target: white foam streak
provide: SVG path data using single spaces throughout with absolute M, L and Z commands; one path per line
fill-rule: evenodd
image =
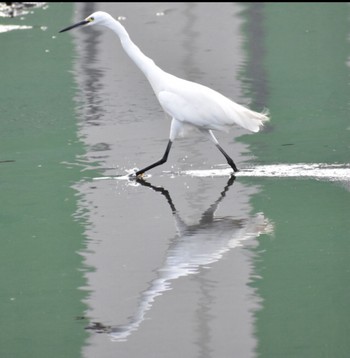
M 317 178 L 329 180 L 335 180 L 350 181 L 350 164 L 335 164 L 313 163 L 309 164 L 305 163 L 300 163 L 298 164 L 287 164 L 265 165 L 260 166 L 243 168 L 243 169 L 234 175 L 238 177 L 274 177 L 278 178 L 285 177 L 296 177 Z M 179 174 L 199 177 L 222 176 L 232 175 L 232 168 L 225 168 L 223 169 L 195 170 L 183 171 Z

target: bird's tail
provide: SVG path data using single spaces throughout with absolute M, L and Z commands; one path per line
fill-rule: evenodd
M 265 109 L 261 112 L 256 112 L 244 107 L 245 110 L 239 112 L 239 118 L 235 121 L 239 124 L 246 129 L 247 129 L 253 132 L 258 132 L 260 129 L 264 124 L 266 122 L 270 120 L 269 115 L 269 110 Z

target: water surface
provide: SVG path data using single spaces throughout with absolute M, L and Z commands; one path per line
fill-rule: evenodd
M 232 3 L 49 3 L 21 17 L 0 19 L 2 24 L 14 30 L 1 33 L 2 47 L 0 159 L 2 211 L 0 217 L 1 243 L 1 356 L 12 357 L 155 357 L 282 357 L 346 357 L 350 348 L 347 337 L 350 293 L 348 286 L 349 214 L 349 56 L 348 5 L 344 3 L 314 4 Z M 219 141 L 243 171 L 233 179 L 221 153 L 200 135 L 177 140 L 166 164 L 151 171 L 144 182 L 128 181 L 124 175 L 134 167 L 142 167 L 160 158 L 167 144 L 170 121 L 164 114 L 144 77 L 123 51 L 117 37 L 107 29 L 85 28 L 58 35 L 60 29 L 87 16 L 95 10 L 108 11 L 124 24 L 135 43 L 163 69 L 181 77 L 200 82 L 255 110 L 270 109 L 272 119 L 262 132 L 253 135 L 237 127 L 229 134 L 218 134 Z

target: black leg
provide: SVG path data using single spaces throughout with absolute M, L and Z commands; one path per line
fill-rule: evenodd
M 162 158 L 158 161 L 136 172 L 135 175 L 137 176 L 141 175 L 145 172 L 155 167 L 163 164 L 167 161 L 168 155 L 170 151 L 172 145 L 172 141 L 170 139 L 169 141 L 164 154 Z
M 227 163 L 231 166 L 234 171 L 234 172 L 238 172 L 239 171 L 232 159 L 232 158 L 229 157 L 229 156 L 223 149 L 219 144 L 216 144 L 216 146 L 225 157 L 227 161 Z

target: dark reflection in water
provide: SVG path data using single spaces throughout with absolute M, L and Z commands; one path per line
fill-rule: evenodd
M 215 299 L 215 295 L 213 295 L 216 283 L 206 277 L 206 272 L 207 271 L 203 270 L 198 273 L 197 280 L 199 287 L 200 294 L 198 302 L 198 307 L 196 310 L 196 317 L 197 323 L 198 339 L 195 341 L 198 346 L 200 350 L 199 357 L 204 358 L 213 356 L 213 350 L 210 344 L 211 340 L 210 329 L 210 323 L 213 318 L 212 314 L 210 313 L 211 309 L 211 304 Z
M 239 219 L 228 216 L 215 216 L 220 203 L 224 200 L 228 191 L 234 183 L 235 177 L 231 176 L 217 199 L 202 214 L 198 223 L 189 225 L 182 219 L 174 204 L 169 191 L 162 187 L 152 185 L 149 181 L 137 180 L 139 184 L 161 194 L 166 200 L 170 208 L 176 227 L 176 236 L 172 239 L 166 254 L 164 265 L 156 270 L 157 277 L 152 281 L 147 289 L 140 294 L 137 308 L 126 324 L 115 326 L 105 326 L 100 323 L 96 322 L 86 328 L 101 333 L 109 333 L 113 341 L 125 341 L 133 331 L 137 330 L 145 318 L 147 311 L 151 309 L 156 297 L 171 289 L 171 281 L 186 276 L 195 274 L 199 275 L 200 290 L 202 294 L 196 313 L 200 341 L 199 346 L 204 349 L 209 341 L 209 328 L 211 319 L 209 312 L 213 298 L 210 293 L 215 282 L 206 279 L 200 269 L 214 263 L 222 258 L 225 253 L 234 248 L 243 246 L 243 242 L 256 238 L 263 233 L 272 233 L 273 227 L 261 212 L 253 216 Z
M 91 125 L 99 125 L 100 120 L 103 116 L 104 112 L 101 104 L 102 100 L 99 95 L 103 86 L 101 79 L 103 76 L 104 70 L 98 69 L 95 65 L 98 60 L 98 46 L 102 32 L 99 28 L 88 28 L 78 34 L 83 38 L 78 42 L 85 42 L 89 46 L 82 46 L 78 45 L 83 54 L 84 61 L 79 61 L 77 65 L 78 66 L 77 70 L 82 72 L 80 76 L 79 75 L 80 88 L 83 94 L 83 99 L 78 99 L 83 103 L 80 109 L 82 115 L 80 117 L 82 118 Z M 90 14 L 95 11 L 95 2 L 86 2 L 82 4 L 82 16 Z
M 201 73 L 196 63 L 193 59 L 193 55 L 196 51 L 196 41 L 198 34 L 194 29 L 195 24 L 197 16 L 195 11 L 196 3 L 186 3 L 183 12 L 184 17 L 186 20 L 185 26 L 183 26 L 182 31 L 184 35 L 183 38 L 183 45 L 182 43 L 184 57 L 183 66 L 184 72 L 186 76 L 189 80 L 196 81 L 200 82 L 201 78 Z
M 245 46 L 248 56 L 243 69 L 244 75 L 242 76 L 242 82 L 246 84 L 248 95 L 252 100 L 251 104 L 253 108 L 261 108 L 267 105 L 269 97 L 267 75 L 264 62 L 265 52 L 265 46 L 264 41 L 265 37 L 264 20 L 264 3 L 247 3 L 243 5 L 245 9 L 241 14 L 245 19 L 243 27 L 244 32 L 246 33 Z M 272 124 L 267 124 L 268 128 Z

